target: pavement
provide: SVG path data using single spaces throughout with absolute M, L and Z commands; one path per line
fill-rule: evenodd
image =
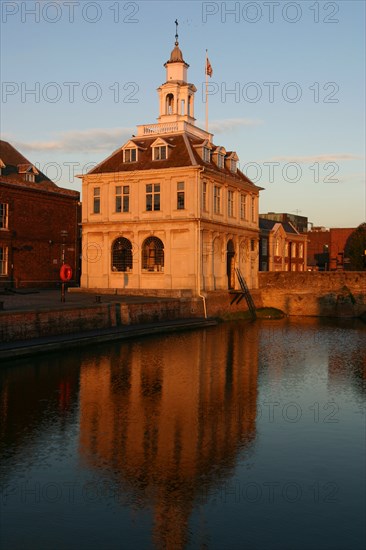
M 21 290 L 0 292 L 0 308 L 2 303 L 2 308 L 4 312 L 17 311 L 29 311 L 43 309 L 57 309 L 77 306 L 84 307 L 96 304 L 96 293 L 75 292 L 65 293 L 65 302 L 61 302 L 61 290 Z M 100 299 L 101 303 L 109 303 L 113 302 L 124 303 L 143 303 L 159 301 L 169 301 L 169 298 L 138 296 L 107 294 L 101 294 Z

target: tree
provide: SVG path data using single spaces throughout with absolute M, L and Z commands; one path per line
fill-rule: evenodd
M 356 228 L 347 240 L 345 247 L 344 254 L 345 258 L 349 258 L 349 263 L 345 263 L 345 269 L 352 271 L 366 271 L 366 221 Z

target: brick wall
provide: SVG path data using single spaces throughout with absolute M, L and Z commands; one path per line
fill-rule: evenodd
M 330 269 L 336 269 L 343 266 L 344 256 L 344 251 L 348 237 L 355 231 L 355 228 L 330 228 Z
M 79 213 L 78 198 L 71 196 L 34 190 L 20 187 L 1 184 L 0 193 L 0 202 L 8 204 L 8 229 L 1 231 L 0 242 L 8 248 L 8 275 L 0 278 L 0 285 L 18 287 L 53 287 L 60 281 L 59 274 L 60 269 L 63 243 L 61 235 L 62 230 L 68 231 L 64 242 L 65 248 L 65 262 L 70 264 L 73 268 L 74 280 L 79 280 L 79 254 L 78 225 Z

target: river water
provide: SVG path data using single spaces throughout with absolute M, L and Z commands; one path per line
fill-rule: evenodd
M 366 546 L 365 445 L 366 325 L 355 321 L 332 321 L 305 319 L 298 321 L 247 321 L 227 323 L 201 330 L 140 339 L 3 364 L 0 370 L 1 456 L 0 548 L 6 550 L 109 550 L 134 549 L 363 550 Z

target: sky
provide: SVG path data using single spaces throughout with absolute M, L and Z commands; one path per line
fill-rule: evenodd
M 179 44 L 189 68 L 188 80 L 196 85 L 195 107 L 196 125 L 205 128 L 204 72 L 206 48 L 213 70 L 209 83 L 209 129 L 214 135 L 214 143 L 238 152 L 240 168 L 258 185 L 264 188 L 260 195 L 260 212 L 288 212 L 306 216 L 314 226 L 337 227 L 355 227 L 366 220 L 365 137 L 365 1 L 263 1 L 227 2 L 175 1 L 14 1 L 2 0 L 1 8 L 1 135 L 60 186 L 81 191 L 81 180 L 75 176 L 86 172 L 121 146 L 136 132 L 136 125 L 154 123 L 159 115 L 157 88 L 166 81 L 164 65 L 174 45 L 175 23 L 178 19 Z

